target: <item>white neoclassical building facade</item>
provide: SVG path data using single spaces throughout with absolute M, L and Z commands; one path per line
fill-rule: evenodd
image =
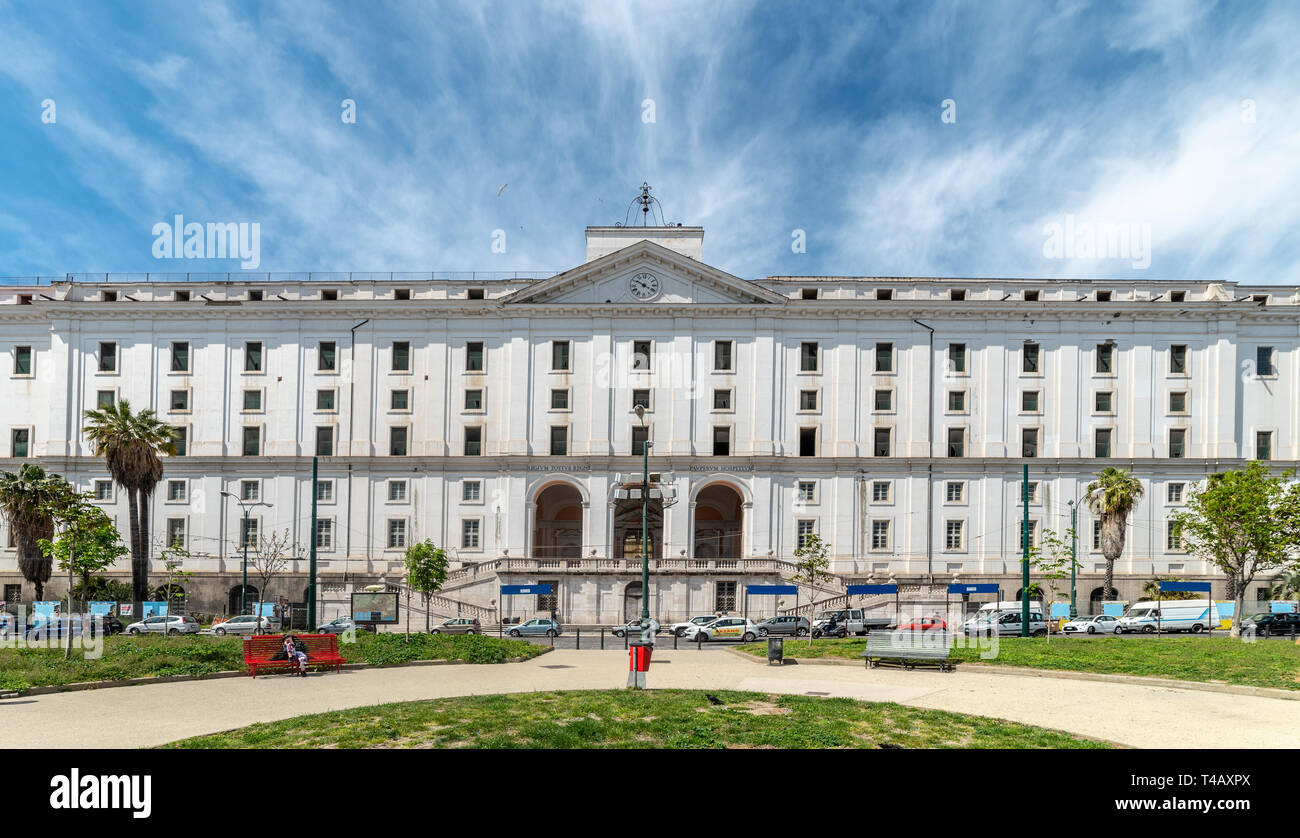
M 449 549 L 456 570 L 436 607 L 440 613 L 550 610 L 571 623 L 611 622 L 639 609 L 640 501 L 619 498 L 619 483 L 640 481 L 642 441 L 650 440 L 649 469 L 668 491 L 650 504 L 651 599 L 661 618 L 717 609 L 771 612 L 773 603 L 747 604 L 746 587 L 788 576 L 795 547 L 810 532 L 828 542 L 837 580 L 813 596 L 830 597 L 847 581 L 1002 582 L 1008 598 L 1019 591 L 1022 466 L 1029 464 L 1031 537 L 1066 532 L 1077 509 L 1081 610 L 1100 586 L 1104 565 L 1083 491 L 1107 464 L 1131 468 L 1146 487 L 1116 571 L 1121 597 L 1134 597 L 1155 574 L 1224 580 L 1181 548 L 1168 520 L 1206 473 L 1259 457 L 1287 467 L 1300 459 L 1300 288 L 1208 282 L 791 276 L 744 280 L 704 261 L 701 227 L 588 227 L 586 262 L 557 275 L 443 274 L 104 275 L 12 281 L 0 290 L 2 469 L 34 461 L 75 481 L 124 524 L 126 504 L 80 430 L 85 410 L 113 400 L 150 408 L 177 430 L 179 442 L 150 508 L 155 557 L 165 541 L 189 550 L 193 608 L 218 613 L 237 603 L 242 540 L 284 531 L 301 547 L 316 541 L 324 583 L 399 581 L 404 548 L 425 538 Z M 32 599 L 9 538 L 0 565 L 5 600 Z M 498 602 L 499 583 L 553 582 L 555 601 Z M 304 598 L 307 564 L 301 560 L 265 594 Z M 319 456 L 318 525 L 311 529 L 312 456 Z M 253 505 L 247 532 L 238 501 Z

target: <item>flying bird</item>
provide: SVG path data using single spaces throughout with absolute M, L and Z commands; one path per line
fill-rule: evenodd
M 502 185 L 498 191 L 498 197 L 500 197 L 503 192 L 508 185 L 508 183 Z

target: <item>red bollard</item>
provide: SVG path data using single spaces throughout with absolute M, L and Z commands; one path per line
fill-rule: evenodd
M 629 646 L 629 666 L 628 687 L 642 689 L 646 687 L 646 673 L 649 668 L 653 646 L 649 644 L 634 643 Z

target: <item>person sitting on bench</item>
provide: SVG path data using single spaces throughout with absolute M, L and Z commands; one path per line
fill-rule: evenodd
M 305 646 L 293 635 L 285 635 L 284 640 L 284 649 L 273 656 L 272 660 L 292 660 L 297 662 L 300 672 L 300 676 L 305 676 L 308 657 Z

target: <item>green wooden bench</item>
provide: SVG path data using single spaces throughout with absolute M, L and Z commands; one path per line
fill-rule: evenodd
M 957 661 L 950 658 L 952 635 L 945 632 L 933 631 L 895 631 L 868 634 L 866 650 L 863 654 L 865 665 L 869 668 L 874 668 L 882 662 L 897 662 L 902 668 L 910 670 L 921 665 L 933 665 L 943 671 L 954 672 Z

